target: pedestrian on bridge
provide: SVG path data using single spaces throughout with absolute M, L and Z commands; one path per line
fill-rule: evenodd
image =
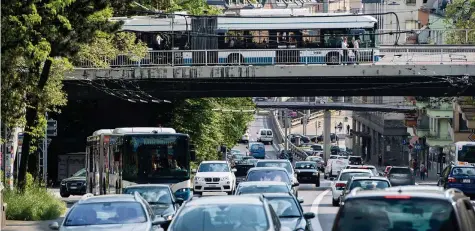
M 350 125 L 348 123 L 347 128 L 347 134 L 350 134 Z

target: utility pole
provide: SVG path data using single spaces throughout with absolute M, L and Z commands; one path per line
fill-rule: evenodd
M 284 109 L 284 126 L 285 130 L 284 145 L 285 150 L 288 151 L 289 149 L 288 139 L 289 131 L 289 127 L 288 129 L 289 123 L 289 116 L 288 109 Z
M 306 119 L 305 130 L 307 134 L 307 126 L 309 122 L 310 116 L 310 110 L 306 110 L 306 114 L 305 117 Z M 311 101 L 310 103 L 310 97 L 307 97 L 307 101 L 310 105 Z
M 329 158 L 330 154 L 331 143 L 331 139 L 330 135 L 331 131 L 331 114 L 329 110 L 325 110 L 324 113 L 324 125 L 323 123 L 324 129 L 323 135 L 324 145 L 324 158 L 325 164 Z

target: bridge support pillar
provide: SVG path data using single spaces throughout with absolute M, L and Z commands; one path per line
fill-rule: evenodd
M 331 131 L 331 114 L 329 110 L 325 110 L 324 113 L 324 124 L 323 122 L 324 130 L 323 134 L 324 148 L 324 158 L 325 164 L 329 158 L 330 154 L 331 143 L 331 139 L 330 135 Z

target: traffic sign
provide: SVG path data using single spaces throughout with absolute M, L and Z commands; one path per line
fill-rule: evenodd
M 475 133 L 473 130 L 472 133 L 467 137 L 473 142 L 475 142 Z
M 402 140 L 402 145 L 406 145 L 407 144 L 407 140 L 405 139 Z
M 57 136 L 57 121 L 55 120 L 48 120 L 47 123 L 47 136 Z
M 415 147 L 416 150 L 421 150 L 421 145 L 420 144 L 416 144 Z

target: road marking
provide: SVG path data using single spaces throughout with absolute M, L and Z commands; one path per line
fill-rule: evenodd
M 317 219 L 312 220 L 312 223 L 314 223 L 314 229 L 315 227 L 317 228 L 313 230 L 316 231 L 323 231 L 323 229 L 321 225 L 319 220 L 318 213 L 319 205 L 325 196 L 327 194 L 332 190 L 328 189 L 323 192 L 319 194 L 313 202 L 312 204 L 311 211 L 312 212 L 315 214 L 315 218 Z

